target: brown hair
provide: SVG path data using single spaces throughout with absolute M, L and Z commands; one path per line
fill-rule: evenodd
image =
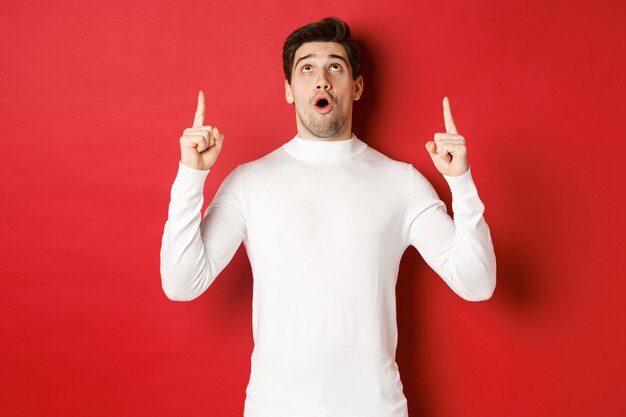
M 360 50 L 357 44 L 352 40 L 349 26 L 341 20 L 335 17 L 327 17 L 317 22 L 311 23 L 297 29 L 288 36 L 283 45 L 283 68 L 286 79 L 290 85 L 294 59 L 297 49 L 305 43 L 318 41 L 327 42 L 334 42 L 340 44 L 345 50 L 348 56 L 348 60 L 352 70 L 352 75 L 355 81 L 360 74 Z

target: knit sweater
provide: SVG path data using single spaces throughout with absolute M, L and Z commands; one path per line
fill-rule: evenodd
M 243 417 L 408 417 L 407 404 L 395 358 L 397 343 L 395 286 L 401 257 L 410 244 L 457 295 L 469 301 L 482 301 L 491 297 L 496 285 L 496 262 L 489 229 L 483 216 L 484 208 L 469 170 L 461 176 L 444 176 L 452 193 L 453 220 L 431 184 L 412 165 L 389 158 L 354 136 L 341 141 L 318 141 L 296 137 L 259 159 L 239 165 L 226 176 L 202 218 L 203 186 L 210 170 L 193 170 L 180 163 L 173 188 L 161 246 L 161 273 L 163 290 L 170 299 L 180 301 L 194 300 L 210 286 L 243 242 L 250 261 L 253 278 L 252 322 L 254 343 Z

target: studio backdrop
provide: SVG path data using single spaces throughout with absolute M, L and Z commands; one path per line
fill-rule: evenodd
M 160 287 L 159 252 L 172 184 L 180 160 L 179 137 L 192 123 L 199 89 L 207 93 L 206 123 L 217 126 L 226 134 L 222 151 L 205 182 L 205 208 L 224 178 L 239 164 L 256 159 L 285 143 L 296 134 L 294 108 L 285 102 L 281 55 L 283 39 L 295 28 L 330 15 L 346 20 L 363 49 L 364 94 L 355 106 L 354 133 L 367 144 L 394 159 L 411 163 L 431 182 L 452 215 L 450 190 L 425 150 L 425 143 L 445 130 L 441 102 L 448 95 L 458 132 L 465 137 L 470 165 L 492 235 L 497 261 L 497 287 L 491 300 L 471 303 L 454 294 L 411 246 L 403 255 L 397 285 L 398 365 L 411 417 L 626 416 L 623 378 L 626 374 L 624 179 L 626 130 L 624 126 L 626 10 L 624 1 L 460 1 L 199 1 L 5 1 L 0 5 L 0 335 L 0 416 L 241 416 L 253 345 L 251 319 L 252 271 L 243 245 L 209 289 L 193 302 L 171 302 Z

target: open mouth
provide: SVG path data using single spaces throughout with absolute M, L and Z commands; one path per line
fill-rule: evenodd
M 315 108 L 319 111 L 323 113 L 324 113 L 331 110 L 332 106 L 328 100 L 329 99 L 323 98 L 319 98 L 315 103 Z

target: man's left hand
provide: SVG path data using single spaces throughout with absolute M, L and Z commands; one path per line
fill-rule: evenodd
M 446 133 L 435 133 L 434 137 L 434 141 L 429 141 L 425 145 L 438 171 L 444 175 L 449 176 L 460 176 L 467 172 L 469 168 L 465 139 L 463 136 L 459 135 L 452 117 L 448 98 L 444 96 L 443 103 L 444 121 L 446 129 Z

